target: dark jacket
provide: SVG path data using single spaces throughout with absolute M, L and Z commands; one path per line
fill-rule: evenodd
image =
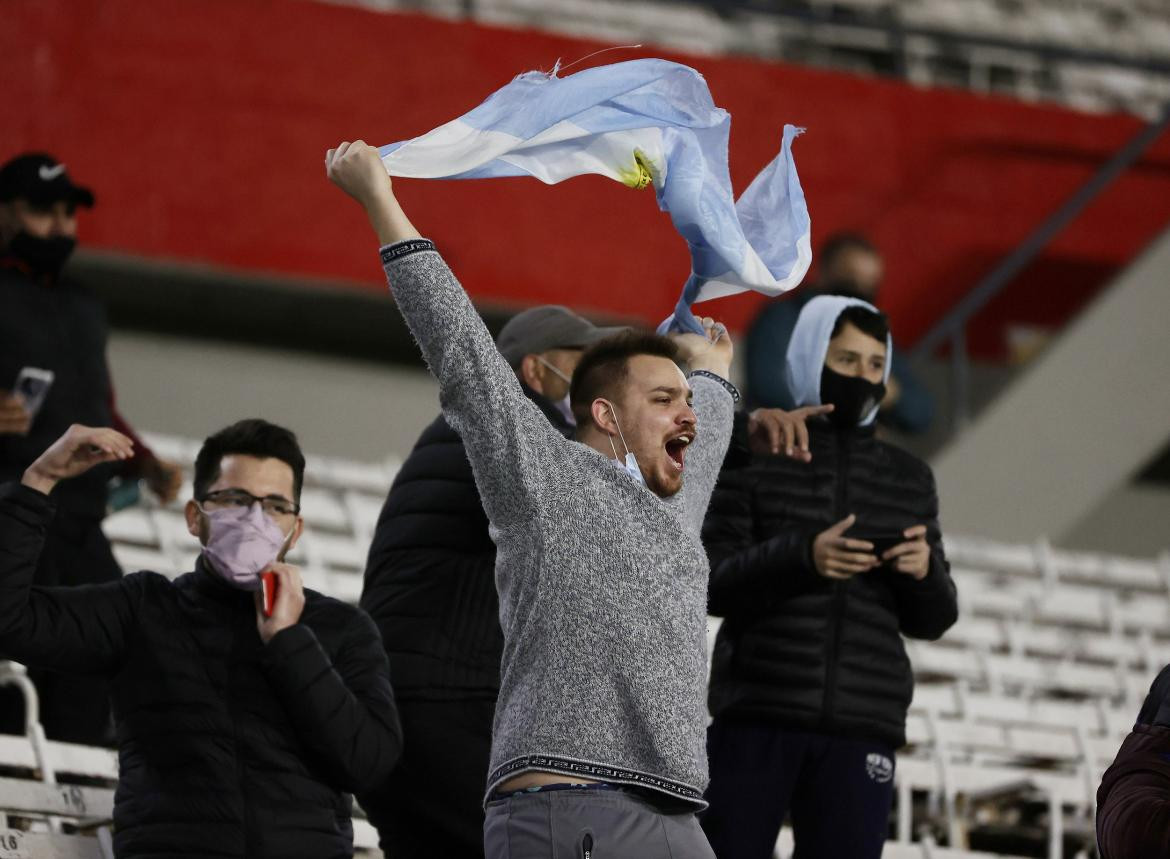
M 112 426 L 111 385 L 105 357 L 107 330 L 103 308 L 91 294 L 67 279 L 51 284 L 42 283 L 14 267 L 0 264 L 0 389 L 11 390 L 21 369 L 28 366 L 51 370 L 56 377 L 27 435 L 0 434 L 0 482 L 19 480 L 25 468 L 64 433 L 73 422 L 98 427 Z M 113 462 L 95 467 L 80 477 L 61 486 L 54 495 L 60 511 L 99 519 L 106 510 L 106 484 L 118 467 Z
M 1158 675 L 1143 706 L 1133 730 L 1124 741 L 1115 760 L 1105 773 L 1097 795 L 1097 837 L 1102 859 L 1162 859 L 1170 855 L 1170 665 Z
M 499 686 L 499 667 L 503 644 L 494 574 L 496 550 L 462 440 L 441 415 L 425 429 L 395 479 L 379 518 L 368 557 L 361 605 L 378 624 L 390 661 L 395 693 L 399 700 L 496 699 Z M 553 404 L 529 388 L 524 390 L 558 429 L 568 436 L 572 429 Z
M 369 617 L 353 607 L 308 590 L 301 622 L 276 634 L 265 647 L 259 636 L 252 594 L 231 587 L 201 567 L 172 581 L 153 572 L 134 573 L 112 583 L 70 588 L 29 587 L 53 507 L 47 496 L 22 486 L 5 484 L 0 495 L 0 656 L 47 669 L 108 674 L 112 683 L 120 774 L 115 800 L 115 853 L 120 857 L 344 857 L 353 855 L 350 794 L 384 779 L 400 753 L 400 733 L 381 642 Z
M 38 280 L 15 265 L 11 258 L 0 256 L 0 390 L 10 390 L 22 368 L 33 367 L 52 371 L 55 379 L 27 435 L 0 434 L 0 482 L 19 481 L 26 467 L 63 434 L 72 423 L 113 428 L 131 437 L 135 444 L 135 457 L 126 463 L 109 463 L 97 466 L 76 479 L 63 483 L 54 493 L 59 515 L 97 521 L 105 515 L 107 504 L 107 484 L 112 476 L 137 477 L 154 455 L 120 415 L 115 404 L 114 390 L 106 360 L 107 324 L 103 307 L 91 293 L 68 278 L 52 281 Z
M 938 523 L 938 503 L 931 469 L 919 459 L 875 438 L 872 427 L 842 433 L 822 419 L 809 422 L 812 462 L 807 464 L 781 457 L 761 457 L 745 468 L 725 468 L 709 509 L 703 533 L 712 567 L 709 594 L 709 612 L 724 619 L 714 647 L 709 703 L 712 714 L 770 720 L 787 727 L 904 745 L 905 718 L 913 687 L 912 672 L 900 635 L 935 640 L 957 620 L 956 594 L 942 546 Z M 859 518 L 852 534 L 898 532 L 915 524 L 926 524 L 932 552 L 929 573 L 921 582 L 883 568 L 839 582 L 819 576 L 811 559 L 814 536 L 854 512 Z

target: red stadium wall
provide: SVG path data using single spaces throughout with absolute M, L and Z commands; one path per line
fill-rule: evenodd
M 354 282 L 356 288 L 382 290 L 372 239 L 356 207 L 327 184 L 321 165 L 326 148 L 347 137 L 382 143 L 418 134 L 465 111 L 518 72 L 584 56 L 600 46 L 586 41 L 296 0 L 4 0 L 0 69 L 6 95 L 0 158 L 27 148 L 50 148 L 98 192 L 99 208 L 82 223 L 88 246 L 153 257 Z M 866 231 L 888 256 L 884 302 L 904 343 L 920 334 L 1051 212 L 1140 126 L 1131 116 L 1101 116 L 749 60 L 674 57 L 703 71 L 717 102 L 732 112 L 732 174 L 738 190 L 773 156 L 785 121 L 807 127 L 794 150 L 813 218 L 814 243 L 835 228 Z M 498 303 L 559 302 L 656 321 L 668 311 L 688 270 L 685 248 L 650 195 L 586 176 L 551 188 L 530 180 L 479 182 L 398 182 L 399 194 L 419 228 L 437 240 L 476 300 Z M 1059 325 L 1170 221 L 1170 139 L 1165 141 L 1099 200 L 988 314 L 976 343 L 985 354 L 997 350 L 996 323 L 1007 319 Z M 746 323 L 761 299 L 751 296 L 723 301 L 716 312 L 737 327 Z M 610 60 L 665 52 L 645 49 L 605 55 Z

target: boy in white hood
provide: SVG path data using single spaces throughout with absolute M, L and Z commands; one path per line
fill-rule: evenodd
M 711 781 L 706 795 L 711 807 L 701 822 L 718 856 L 770 858 L 782 822 L 790 812 L 800 859 L 879 857 L 887 834 L 893 790 L 894 750 L 905 743 L 904 726 L 914 681 L 901 636 L 936 639 L 957 620 L 957 600 L 939 533 L 936 490 L 930 468 L 915 456 L 875 438 L 873 424 L 888 380 L 892 344 L 885 316 L 863 300 L 819 295 L 804 306 L 788 347 L 786 373 L 798 406 L 834 405 L 829 416 L 808 421 L 810 462 L 760 455 L 746 468 L 723 470 L 702 531 L 711 564 L 709 611 L 725 618 L 715 646 L 708 704 L 714 719 L 708 734 Z

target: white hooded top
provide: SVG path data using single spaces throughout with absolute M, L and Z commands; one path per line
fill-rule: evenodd
M 829 342 L 838 317 L 848 307 L 859 306 L 874 312 L 879 312 L 873 305 L 856 298 L 821 294 L 806 303 L 799 316 L 790 339 L 786 356 L 786 370 L 789 388 L 797 407 L 821 405 L 820 384 Z M 893 355 L 892 338 L 887 334 L 887 353 L 882 383 L 888 384 Z M 879 407 L 875 406 L 860 422 L 859 426 L 867 426 L 876 419 Z

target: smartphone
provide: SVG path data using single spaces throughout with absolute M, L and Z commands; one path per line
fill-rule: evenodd
M 260 574 L 262 589 L 262 610 L 265 617 L 272 617 L 277 591 L 277 578 L 275 573 L 271 571 L 265 571 Z
M 856 533 L 848 533 L 844 536 L 850 539 L 863 540 L 871 543 L 874 547 L 872 553 L 880 558 L 885 552 L 894 547 L 908 541 L 902 532 L 894 531 L 878 531 L 870 532 L 860 531 Z
M 31 417 L 35 417 L 43 404 L 55 377 L 52 371 L 36 367 L 26 366 L 20 370 L 13 387 L 13 392 L 22 399 Z

